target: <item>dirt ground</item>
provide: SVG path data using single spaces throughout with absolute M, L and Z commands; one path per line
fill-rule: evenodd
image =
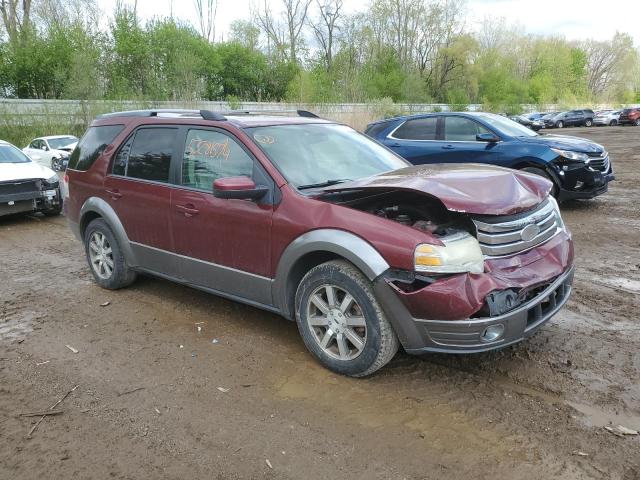
M 0 479 L 66 478 L 179 479 L 219 478 L 328 479 L 436 479 L 485 478 L 640 479 L 640 436 L 617 437 L 603 428 L 611 424 L 640 430 L 640 322 L 640 127 L 572 129 L 561 132 L 591 138 L 609 148 L 618 179 L 607 194 L 595 200 L 565 204 L 562 211 L 576 241 L 577 267 L 574 293 L 566 308 L 529 341 L 499 352 L 468 356 L 431 355 L 417 358 L 401 353 L 374 377 L 358 380 L 337 376 L 319 366 L 307 353 L 294 325 L 277 316 L 158 279 L 141 277 L 131 288 L 116 292 L 103 291 L 93 283 L 80 246 L 62 218 L 29 217 L 0 219 Z M 38 418 L 19 417 L 20 413 L 46 410 L 74 386 L 79 385 L 58 408 L 63 414 L 46 418 L 28 440 L 26 436 Z

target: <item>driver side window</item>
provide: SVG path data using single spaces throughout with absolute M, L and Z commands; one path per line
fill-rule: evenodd
M 242 176 L 253 177 L 253 170 L 254 164 L 252 159 L 233 138 L 219 131 L 193 129 L 188 132 L 184 152 L 182 166 L 182 185 L 210 192 L 214 181 L 221 178 Z
M 447 141 L 471 141 L 475 142 L 477 134 L 490 133 L 490 131 L 478 123 L 470 119 L 463 117 L 451 116 L 445 118 L 444 139 Z

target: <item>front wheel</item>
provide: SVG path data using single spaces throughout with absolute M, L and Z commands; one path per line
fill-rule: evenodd
M 84 235 L 85 251 L 90 268 L 95 280 L 101 287 L 112 290 L 122 288 L 131 284 L 136 279 L 136 273 L 128 267 L 119 245 L 111 229 L 103 219 L 99 218 L 92 221 L 88 225 Z
M 549 173 L 544 170 L 540 168 L 534 167 L 526 167 L 521 169 L 522 171 L 540 176 L 550 181 L 553 185 L 551 191 L 551 195 L 557 198 L 558 194 L 558 186 L 554 180 Z
M 563 121 L 559 121 L 556 123 L 556 127 L 559 128 L 563 128 L 564 126 L 564 125 Z
M 354 377 L 363 377 L 373 373 L 385 365 L 393 358 L 399 347 L 399 341 L 377 300 L 374 295 L 371 282 L 353 265 L 345 261 L 331 261 L 315 267 L 308 272 L 301 281 L 296 292 L 295 302 L 296 320 L 300 334 L 308 350 L 327 368 L 337 373 Z
M 51 159 L 51 166 L 52 170 L 57 171 L 61 170 L 60 169 L 60 159 L 54 157 L 54 158 Z

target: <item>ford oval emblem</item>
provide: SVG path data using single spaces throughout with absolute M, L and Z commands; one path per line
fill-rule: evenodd
M 540 227 L 536 224 L 532 224 L 528 225 L 522 230 L 521 235 L 521 239 L 526 242 L 533 240 L 540 232 Z

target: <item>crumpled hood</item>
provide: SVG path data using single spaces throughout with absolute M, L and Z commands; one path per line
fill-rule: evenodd
M 48 179 L 56 175 L 55 171 L 31 161 L 30 162 L 18 163 L 0 163 L 0 182 L 3 182 L 15 180 L 40 179 Z
M 543 144 L 555 148 L 585 153 L 600 153 L 605 151 L 603 146 L 591 141 L 581 138 L 569 136 L 545 134 L 547 135 L 519 138 L 522 142 L 528 143 Z
M 486 215 L 508 215 L 531 209 L 543 201 L 548 195 L 552 186 L 551 182 L 539 176 L 496 166 L 477 164 L 432 164 L 409 167 L 329 187 L 322 190 L 329 192 L 356 190 L 400 190 L 415 191 L 430 195 L 440 200 L 448 210 Z

